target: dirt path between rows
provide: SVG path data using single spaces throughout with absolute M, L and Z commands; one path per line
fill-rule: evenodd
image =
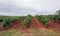
M 37 20 L 39 19 L 33 18 L 31 24 L 29 28 L 28 26 L 26 30 L 23 31 L 27 32 L 30 36 L 34 36 L 33 35 L 32 31 L 31 33 L 32 29 L 39 30 L 48 30 L 42 25 L 44 24 L 39 21 Z
M 42 29 L 45 30 L 45 29 L 43 25 L 43 23 L 41 23 L 38 19 L 34 18 L 32 20 L 32 28 L 38 29 Z

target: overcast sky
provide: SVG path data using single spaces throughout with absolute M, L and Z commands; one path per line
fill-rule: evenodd
M 59 10 L 60 8 L 60 0 L 0 0 L 0 15 L 18 15 L 16 16 L 21 15 L 25 15 L 30 14 L 35 15 L 40 14 L 38 15 L 43 14 L 53 14 L 57 11 L 55 10 Z

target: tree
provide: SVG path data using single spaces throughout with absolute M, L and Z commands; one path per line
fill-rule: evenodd
M 56 14 L 60 15 L 60 10 L 58 10 L 57 9 Z

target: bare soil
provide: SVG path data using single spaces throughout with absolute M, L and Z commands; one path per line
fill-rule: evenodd
M 48 22 L 49 24 L 48 29 L 56 30 L 60 30 L 60 23 L 52 22 L 54 21 L 50 21 Z
M 35 29 L 46 30 L 45 26 L 43 25 L 44 24 L 39 21 L 37 20 L 39 19 L 33 18 L 30 24 L 26 29 L 30 29 L 29 30 L 31 29 Z

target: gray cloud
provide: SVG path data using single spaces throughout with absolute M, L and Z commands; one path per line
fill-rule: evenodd
M 40 14 L 38 15 L 43 14 L 54 14 L 56 10 L 60 9 L 60 0 L 0 0 L 0 15 L 24 15 L 31 14 L 33 15 Z

